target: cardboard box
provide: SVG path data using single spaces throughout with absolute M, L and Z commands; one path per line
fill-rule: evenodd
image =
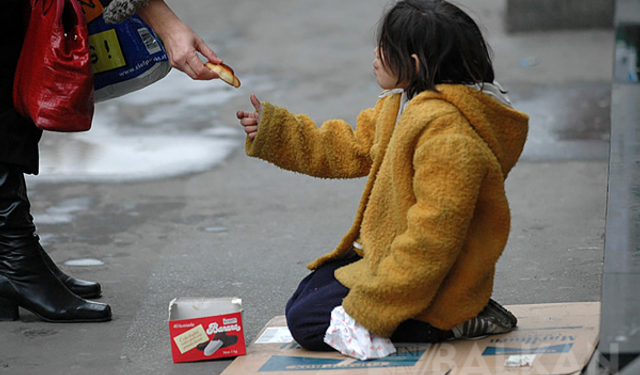
M 238 356 L 246 354 L 246 349 L 242 319 L 242 299 L 229 297 L 227 298 L 180 298 L 172 300 L 169 307 L 169 329 L 173 361 L 174 363 L 199 361 Z
M 600 303 L 537 304 L 505 306 L 519 318 L 518 328 L 507 334 L 495 335 L 475 340 L 452 340 L 437 344 L 396 344 L 397 353 L 379 360 L 361 361 L 333 352 L 311 352 L 303 349 L 293 341 L 288 331 L 284 317 L 280 316 L 271 320 L 250 346 L 246 356 L 235 359 L 221 375 L 359 375 L 416 374 L 426 375 L 517 374 L 537 375 L 562 374 L 576 374 L 586 367 L 597 345 L 599 333 Z

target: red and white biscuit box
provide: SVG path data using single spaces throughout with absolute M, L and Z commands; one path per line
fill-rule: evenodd
M 246 349 L 242 319 L 242 303 L 241 299 L 233 297 L 223 298 L 178 298 L 171 301 L 169 308 L 169 330 L 173 361 L 174 363 L 199 361 L 238 356 L 246 354 Z

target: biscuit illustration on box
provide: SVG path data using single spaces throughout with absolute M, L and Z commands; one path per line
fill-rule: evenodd
M 238 335 L 228 335 L 227 332 L 219 332 L 212 337 L 210 341 L 203 342 L 197 346 L 197 350 L 204 351 L 204 356 L 211 356 L 219 349 L 225 348 L 234 345 L 238 342 Z

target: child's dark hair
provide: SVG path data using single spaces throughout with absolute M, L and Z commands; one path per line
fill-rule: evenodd
M 437 91 L 435 85 L 444 83 L 481 84 L 494 81 L 494 72 L 488 47 L 478 26 L 473 19 L 455 5 L 443 0 L 403 0 L 396 3 L 383 18 L 378 33 L 378 47 L 384 63 L 392 73 L 398 77 L 398 82 L 410 82 L 407 91 L 409 98 L 425 90 Z M 410 56 L 416 54 L 420 62 L 418 71 L 416 71 L 416 61 Z

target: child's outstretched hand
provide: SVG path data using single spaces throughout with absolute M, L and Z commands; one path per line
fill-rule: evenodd
M 257 133 L 258 128 L 259 116 L 261 105 L 260 101 L 258 100 L 256 96 L 252 94 L 250 98 L 251 103 L 256 111 L 254 112 L 247 112 L 239 110 L 236 115 L 248 136 L 250 140 L 254 139 Z

